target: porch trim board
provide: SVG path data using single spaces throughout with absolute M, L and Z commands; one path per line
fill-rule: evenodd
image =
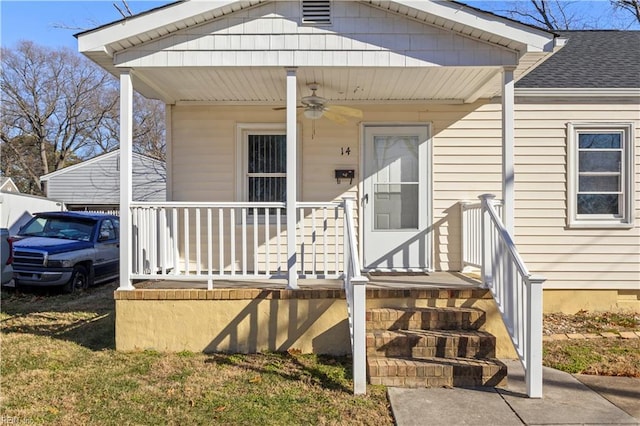
M 288 288 L 293 289 L 297 289 L 297 269 L 296 236 L 295 231 L 297 220 L 296 216 L 297 214 L 296 204 L 297 200 L 297 119 L 296 115 L 297 97 L 297 77 L 295 68 L 287 68 L 286 73 L 286 147 L 287 151 L 286 166 L 288 179 L 286 179 L 286 199 L 287 211 L 286 215 L 287 231 L 287 270 Z
M 133 290 L 132 278 L 131 259 L 132 250 L 130 206 L 132 202 L 133 186 L 132 180 L 133 148 L 133 86 L 131 70 L 121 70 L 120 77 L 120 211 L 124 213 L 120 218 L 120 246 L 119 273 L 120 289 Z

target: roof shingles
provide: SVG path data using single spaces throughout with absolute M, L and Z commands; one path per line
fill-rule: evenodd
M 627 31 L 595 30 L 593 31 L 570 31 L 558 32 L 561 36 L 568 39 L 565 46 L 517 83 L 517 87 L 524 88 L 640 88 L 640 31 Z

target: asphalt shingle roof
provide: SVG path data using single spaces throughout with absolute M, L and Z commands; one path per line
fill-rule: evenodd
M 592 30 L 594 31 L 562 31 L 557 33 L 568 40 L 565 46 L 534 70 L 517 82 L 516 86 L 522 88 L 640 88 L 640 31 Z

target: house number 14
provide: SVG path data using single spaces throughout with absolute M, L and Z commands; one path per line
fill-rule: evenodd
M 350 147 L 345 147 L 347 148 L 341 147 L 341 155 L 344 156 L 346 154 L 348 156 L 350 155 L 351 151 Z

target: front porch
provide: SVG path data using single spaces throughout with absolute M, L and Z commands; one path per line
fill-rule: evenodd
M 530 276 L 514 246 L 515 188 L 514 176 L 515 82 L 563 45 L 553 34 L 449 2 L 325 2 L 330 13 L 319 22 L 305 12 L 312 2 L 260 0 L 213 5 L 202 2 L 180 2 L 78 35 L 80 50 L 120 79 L 121 221 L 120 289 L 116 292 L 118 348 L 155 348 L 161 350 L 293 350 L 353 353 L 355 393 L 366 392 L 365 317 L 378 301 L 402 306 L 475 303 L 460 295 L 455 283 L 438 291 L 419 289 L 427 275 L 409 279 L 361 274 L 370 271 L 419 273 L 479 268 L 482 285 L 490 288 L 514 345 L 529 374 L 530 395 L 540 396 L 541 280 Z M 167 203 L 143 203 L 132 200 L 133 88 L 148 97 L 160 99 L 167 105 Z M 466 206 L 459 202 L 489 191 L 501 192 L 501 214 L 491 196 Z M 135 288 L 141 279 L 166 288 Z

